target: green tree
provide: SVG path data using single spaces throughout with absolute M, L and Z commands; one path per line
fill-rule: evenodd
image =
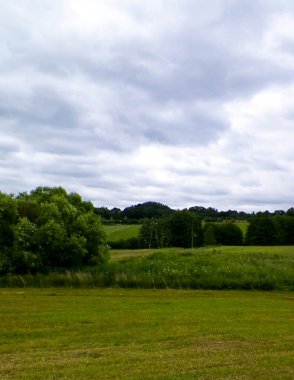
M 168 217 L 165 222 L 165 232 L 168 246 L 179 247 L 195 247 L 203 245 L 203 233 L 200 219 L 197 218 L 192 212 L 184 210 L 175 212 Z
M 0 275 L 11 271 L 12 267 L 12 250 L 14 238 L 13 227 L 17 221 L 18 217 L 18 213 L 16 201 L 12 195 L 8 195 L 0 192 Z
M 47 271 L 53 268 L 68 268 L 99 263 L 105 260 L 107 255 L 106 237 L 102 227 L 100 217 L 94 213 L 94 207 L 91 202 L 85 201 L 76 193 L 69 194 L 62 188 L 38 187 L 29 194 L 21 193 L 15 198 L 0 192 L 0 273 L 15 272 L 20 273 L 42 271 Z
M 43 264 L 42 260 L 40 256 L 39 247 L 37 240 L 37 226 L 26 217 L 21 217 L 18 222 L 13 226 L 14 234 L 14 240 L 12 253 L 11 260 L 11 266 L 14 272 L 18 273 L 35 272 L 43 269 Z
M 294 216 L 284 215 L 283 216 L 279 216 L 276 220 L 279 224 L 282 231 L 283 237 L 284 238 L 282 243 L 286 245 L 293 245 L 294 243 Z
M 216 239 L 218 244 L 227 245 L 242 245 L 243 243 L 243 237 L 241 229 L 235 224 L 231 222 L 226 222 L 224 223 L 216 223 L 215 226 L 215 233 Z
M 13 226 L 17 221 L 18 217 L 18 213 L 17 204 L 14 198 L 10 195 L 5 194 L 0 191 L 0 251 L 12 246 L 13 242 Z
M 217 243 L 215 236 L 215 230 L 213 224 L 209 223 L 207 223 L 206 225 L 205 223 L 203 235 L 204 245 L 216 245 Z
M 245 240 L 248 245 L 274 245 L 283 244 L 284 239 L 283 234 L 281 227 L 278 222 L 278 220 L 272 217 L 268 216 L 257 216 L 250 221 L 247 231 Z
M 85 256 L 85 262 L 93 263 L 97 263 L 101 262 L 105 260 L 107 256 L 106 241 L 106 236 L 102 227 L 101 221 L 99 217 L 92 212 L 88 212 L 80 215 L 74 224 L 74 231 L 77 236 L 84 236 L 86 240 L 86 248 L 87 252 Z
M 159 221 L 161 220 L 153 219 L 149 219 L 145 218 L 143 221 L 142 225 L 139 232 L 139 239 L 141 243 L 142 246 L 146 248 L 157 248 L 161 247 L 163 243 L 162 234 L 162 230 L 161 225 L 163 224 Z

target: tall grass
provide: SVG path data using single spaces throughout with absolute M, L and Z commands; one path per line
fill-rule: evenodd
M 206 289 L 249 289 L 276 290 L 294 290 L 294 247 L 222 247 L 220 248 L 204 248 L 191 250 L 177 249 L 164 249 L 151 252 L 149 256 L 141 255 L 139 250 L 136 256 L 125 256 L 120 260 L 112 260 L 99 267 L 93 267 L 78 271 L 56 272 L 47 274 L 27 275 L 22 276 L 16 275 L 8 275 L 0 277 L 0 287 L 86 287 L 90 288 L 103 287 L 144 288 Z

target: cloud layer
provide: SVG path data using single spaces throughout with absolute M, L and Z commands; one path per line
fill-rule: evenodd
M 256 2 L 237 0 L 173 0 L 169 1 L 151 0 L 147 2 L 111 0 L 54 0 L 48 1 L 26 0 L 10 2 L 0 0 L 0 182 L 2 191 L 17 193 L 40 185 L 63 186 L 70 191 L 77 191 L 97 205 L 124 207 L 148 200 L 159 201 L 177 208 L 199 205 L 248 210 L 273 209 L 286 209 L 293 206 L 294 174 L 293 142 L 294 138 L 294 4 L 290 1 L 263 0 Z

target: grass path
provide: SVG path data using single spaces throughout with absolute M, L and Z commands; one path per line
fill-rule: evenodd
M 281 292 L 207 291 L 94 289 L 0 289 L 0 378 L 18 380 L 41 379 L 129 379 L 282 379 L 294 379 L 293 361 L 294 353 L 293 293 Z

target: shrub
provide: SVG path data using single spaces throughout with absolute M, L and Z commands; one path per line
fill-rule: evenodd
M 107 258 L 106 237 L 100 219 L 94 212 L 94 207 L 91 202 L 84 202 L 78 194 L 69 194 L 62 188 L 40 187 L 28 194 L 23 192 L 16 197 L 0 193 L 0 273 L 14 272 L 19 273 L 34 273 L 38 271 L 47 271 L 53 268 L 71 268 L 94 263 L 102 263 Z

